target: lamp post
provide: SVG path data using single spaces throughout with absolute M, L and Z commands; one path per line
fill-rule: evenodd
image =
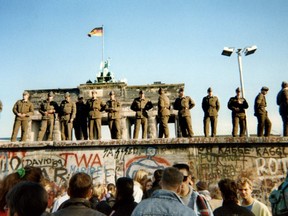
M 257 47 L 256 45 L 252 45 L 254 46 L 246 47 L 243 49 L 239 48 L 235 51 L 235 48 L 231 47 L 224 47 L 223 52 L 222 50 L 222 55 L 230 57 L 234 51 L 236 52 L 238 57 L 238 63 L 240 79 L 241 90 L 242 98 L 245 98 L 245 93 L 243 77 L 242 66 L 242 53 L 246 54 L 244 55 L 246 56 L 255 53 L 256 49 L 257 51 Z M 249 137 L 249 132 L 248 128 L 247 117 L 246 119 L 246 136 Z

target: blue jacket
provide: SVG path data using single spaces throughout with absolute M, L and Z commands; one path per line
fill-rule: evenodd
M 196 216 L 195 212 L 190 208 L 184 205 L 179 196 L 175 193 L 171 191 L 165 190 L 160 189 L 153 192 L 152 196 L 149 198 L 141 201 L 134 210 L 132 214 L 132 216 L 143 216 L 147 215 L 151 216 L 155 215 L 176 216 Z

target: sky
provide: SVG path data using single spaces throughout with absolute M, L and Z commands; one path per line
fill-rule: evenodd
M 207 94 L 207 88 L 211 86 L 221 105 L 218 120 L 218 134 L 232 134 L 231 111 L 226 107 L 230 97 L 235 96 L 235 90 L 240 84 L 237 56 L 235 52 L 231 57 L 221 56 L 224 47 L 244 48 L 253 45 L 257 45 L 257 50 L 253 55 L 243 56 L 243 76 L 246 98 L 249 104 L 247 119 L 250 134 L 256 134 L 257 122 L 253 108 L 255 98 L 263 85 L 270 89 L 266 97 L 268 114 L 272 122 L 272 134 L 282 134 L 282 123 L 276 102 L 276 96 L 280 89 L 282 81 L 288 81 L 288 40 L 288 0 L 178 0 L 54 0 L 44 1 L 0 0 L 0 75 L 1 73 L 0 98 L 3 104 L 3 110 L 0 114 L 0 137 L 10 137 L 14 120 L 12 109 L 15 102 L 21 98 L 24 90 L 63 88 L 74 88 L 87 81 L 96 79 L 102 55 L 102 37 L 88 38 L 87 34 L 95 27 L 104 26 L 104 59 L 111 58 L 111 70 L 117 80 L 127 79 L 128 85 L 140 85 L 151 84 L 156 81 L 169 84 L 178 83 L 185 83 L 185 94 L 191 96 L 197 105 L 191 110 L 193 127 L 195 135 L 203 135 L 203 112 L 201 108 L 202 98 Z

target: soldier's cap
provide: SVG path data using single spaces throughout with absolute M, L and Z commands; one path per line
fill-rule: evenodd
M 28 91 L 24 91 L 23 94 L 24 95 L 29 95 L 29 92 Z
M 210 86 L 207 90 L 207 92 L 212 92 L 212 88 Z
M 144 94 L 144 92 L 145 91 L 141 90 L 140 89 L 139 94 Z
M 54 94 L 51 90 L 48 94 L 48 97 L 53 97 L 54 95 Z
M 115 95 L 115 92 L 114 91 L 110 91 L 109 94 L 110 95 Z
M 184 92 L 184 88 L 181 87 L 178 92 L 178 93 L 183 92 Z
M 281 85 L 282 88 L 286 88 L 288 86 L 288 82 L 284 81 L 283 81 Z
M 79 94 L 78 97 L 78 99 L 83 99 L 83 95 Z
M 235 91 L 237 92 L 241 92 L 241 90 L 238 86 L 238 89 L 237 87 Z
M 261 91 L 269 91 L 269 88 L 265 86 L 264 85 L 261 89 Z
M 66 92 L 65 95 L 65 97 L 70 97 L 70 93 L 68 92 Z

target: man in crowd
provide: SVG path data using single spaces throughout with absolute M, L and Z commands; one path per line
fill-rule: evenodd
M 176 168 L 172 167 L 168 167 L 164 169 L 163 174 L 161 180 L 161 184 L 162 188 L 154 192 L 150 198 L 141 201 L 133 211 L 132 216 L 159 215 L 163 215 L 172 216 L 176 215 L 187 216 L 196 216 L 195 212 L 189 207 L 185 206 L 178 195 L 181 190 L 181 187 L 183 179 L 183 174 Z
M 176 99 L 174 103 L 174 109 L 177 110 L 178 110 L 178 115 L 179 123 L 181 131 L 182 137 L 192 137 L 194 134 L 192 128 L 192 124 L 190 111 L 195 105 L 194 101 L 190 98 L 192 97 L 186 96 L 184 94 L 184 88 L 180 88 L 178 92 L 179 93 L 179 97 L 177 98 Z
M 211 87 L 209 87 L 207 91 L 208 95 L 203 98 L 202 103 L 202 108 L 204 112 L 204 133 L 205 137 L 208 137 L 209 135 L 209 125 L 211 122 L 211 136 L 214 137 L 216 136 L 217 124 L 218 118 L 218 114 L 220 107 L 220 103 L 218 99 L 218 97 L 213 95 L 213 92 Z
M 14 142 L 16 141 L 19 128 L 21 127 L 21 137 L 20 141 L 24 141 L 23 142 L 27 140 L 28 128 L 28 123 L 30 119 L 30 116 L 32 116 L 34 112 L 34 108 L 33 104 L 29 101 L 29 93 L 26 91 L 24 91 L 23 94 L 23 98 L 22 100 L 18 100 L 14 105 L 12 110 L 15 115 L 15 119 L 13 127 L 13 133 L 12 131 L 11 141 Z
M 288 136 L 288 83 L 284 81 L 283 81 L 281 86 L 282 88 L 278 94 L 277 97 L 277 105 L 279 105 L 279 112 L 282 118 L 283 124 L 283 136 Z
M 86 104 L 87 104 L 89 115 L 88 113 L 89 123 L 89 139 L 92 140 L 97 139 L 101 139 L 101 122 L 102 116 L 101 112 L 105 110 L 105 104 L 102 100 L 101 98 L 97 98 L 97 92 L 98 91 L 94 90 L 92 92 L 92 98 L 88 100 Z M 94 134 L 94 131 L 96 131 L 96 134 Z
M 238 189 L 240 196 L 242 199 L 241 206 L 242 206 L 253 212 L 255 215 L 256 216 L 271 216 L 271 214 L 267 206 L 256 199 L 255 199 L 252 197 L 253 185 L 251 181 L 247 178 L 245 177 L 241 177 L 243 178 L 239 178 L 237 182 Z
M 159 127 L 159 134 L 158 138 L 163 138 L 163 134 L 165 138 L 169 138 L 169 131 L 168 124 L 170 113 L 170 102 L 169 98 L 165 95 L 164 89 L 160 88 L 159 87 L 158 94 L 159 92 L 158 105 L 158 109 Z
M 81 139 L 87 140 L 88 138 L 87 123 L 88 111 L 87 106 L 84 102 L 83 96 L 81 95 L 78 96 L 78 100 L 76 103 L 76 109 L 77 111 L 76 116 L 73 122 L 74 132 L 75 130 L 75 136 L 77 140 L 83 140 Z
M 152 102 L 149 99 L 145 98 L 145 95 L 143 90 L 140 90 L 139 93 L 139 97 L 135 98 L 131 105 L 130 109 L 136 112 L 136 119 L 133 136 L 133 139 L 137 139 L 139 134 L 140 126 L 141 124 L 142 128 L 142 139 L 143 139 L 147 138 L 148 120 L 148 115 L 147 111 L 153 108 Z
M 64 140 L 72 140 L 72 136 L 73 120 L 75 119 L 76 113 L 76 104 L 71 100 L 70 93 L 68 92 L 66 92 L 64 96 L 66 98 L 61 102 L 59 112 L 60 125 L 61 131 L 61 139 Z
M 246 116 L 245 109 L 249 108 L 248 107 L 248 104 L 245 98 L 244 99 L 242 95 L 241 97 L 241 91 L 239 87 L 236 90 L 236 96 L 230 98 L 228 103 L 228 107 L 232 112 L 232 126 L 233 124 L 232 135 L 234 137 L 236 137 L 238 132 L 238 124 L 240 127 L 240 137 L 242 137 L 245 135 L 246 127 Z
M 52 91 L 48 93 L 47 99 L 43 101 L 40 105 L 39 112 L 41 113 L 42 117 L 40 131 L 39 131 L 37 140 L 40 141 L 42 141 L 45 134 L 46 132 L 47 134 L 47 141 L 52 141 L 53 139 L 53 132 L 55 121 L 55 113 L 58 113 L 59 108 L 57 103 L 54 100 L 53 102 L 53 97 L 54 95 Z
M 105 111 L 108 113 L 108 124 L 111 136 L 111 139 L 121 139 L 121 126 L 120 117 L 121 106 L 120 102 L 115 99 L 115 93 L 116 92 L 112 91 L 109 93 L 110 99 L 106 103 Z
M 261 92 L 256 96 L 254 105 L 254 109 L 255 113 L 254 114 L 257 118 L 258 122 L 257 131 L 257 135 L 258 137 L 262 137 L 263 135 L 263 131 L 265 130 L 264 136 L 268 137 L 270 135 L 272 124 L 268 116 L 268 112 L 266 110 L 267 105 L 265 96 L 268 92 L 269 88 L 264 86 L 264 87 L 261 88 Z

